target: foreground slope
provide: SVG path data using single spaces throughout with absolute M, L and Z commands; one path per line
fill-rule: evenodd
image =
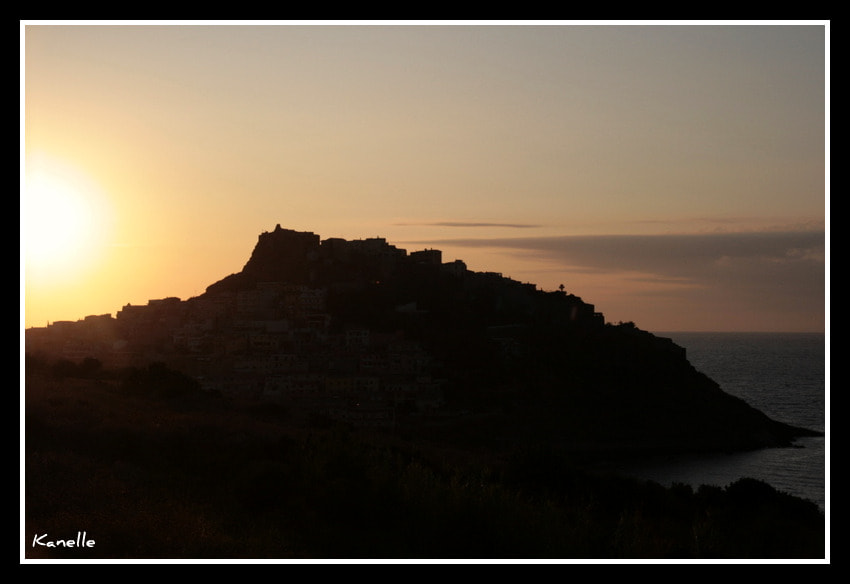
M 200 391 L 192 381 L 160 366 L 116 374 L 105 371 L 61 370 L 30 361 L 27 374 L 24 556 L 45 559 L 420 559 L 704 559 L 820 559 L 825 557 L 825 517 L 816 504 L 778 492 L 763 482 L 743 479 L 724 488 L 677 486 L 667 489 L 656 484 L 583 473 L 553 448 L 515 447 L 498 461 L 449 458 L 444 451 L 398 437 L 361 431 L 339 424 L 303 426 L 294 422 L 292 413 L 277 406 L 223 399 Z M 74 538 L 79 530 L 95 543 L 89 548 L 45 547 L 32 542 Z

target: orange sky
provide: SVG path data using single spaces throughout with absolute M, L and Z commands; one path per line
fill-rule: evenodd
M 828 22 L 796 23 L 784 26 L 734 23 L 693 26 L 453 23 L 443 26 L 410 23 L 320 26 L 304 24 L 146 25 L 22 22 L 21 171 L 21 318 L 26 327 L 118 311 L 124 305 L 169 296 L 189 298 L 245 264 L 260 233 L 276 226 L 351 239 L 379 236 L 406 250 L 442 248 L 444 260 L 463 259 L 471 270 L 496 272 L 552 290 L 562 284 L 614 321 L 631 321 L 647 331 L 707 330 L 824 331 L 828 310 Z

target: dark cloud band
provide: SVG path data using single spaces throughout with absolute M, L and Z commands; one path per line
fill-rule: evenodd
M 513 228 L 521 229 L 532 228 L 538 228 L 542 225 L 534 224 L 506 223 L 474 222 L 461 222 L 445 221 L 443 222 L 432 222 L 410 223 L 394 223 L 398 226 L 413 226 L 452 227 L 490 227 Z
M 775 321 L 806 322 L 814 326 L 823 321 L 826 287 L 825 231 L 804 231 L 688 234 L 684 235 L 621 235 L 446 239 L 422 242 L 443 249 L 457 248 L 499 250 L 526 263 L 531 274 L 535 265 L 546 265 L 546 272 L 559 271 L 573 276 L 573 288 L 582 295 L 582 274 L 589 276 L 609 275 L 622 281 L 622 306 L 629 306 L 638 299 L 636 295 L 655 295 L 663 308 L 675 296 L 677 302 L 690 306 L 693 311 L 735 311 L 740 314 L 769 313 Z M 639 292 L 630 284 L 653 282 L 659 287 Z

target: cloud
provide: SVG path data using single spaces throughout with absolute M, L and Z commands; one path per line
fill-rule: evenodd
M 522 260 L 525 265 L 545 265 L 548 272 L 554 268 L 577 277 L 571 287 L 582 295 L 581 277 L 605 276 L 620 282 L 624 304 L 637 296 L 656 296 L 661 303 L 673 298 L 697 311 L 735 310 L 739 315 L 763 313 L 776 320 L 810 312 L 812 321 L 823 318 L 825 303 L 825 232 L 821 230 L 806 231 L 758 231 L 738 233 L 727 232 L 671 235 L 616 235 L 448 239 L 427 242 L 435 247 L 476 248 L 499 251 Z
M 489 227 L 512 228 L 522 229 L 531 228 L 538 228 L 543 226 L 536 224 L 506 223 L 476 222 L 466 222 L 445 221 L 441 222 L 415 222 L 411 223 L 403 222 L 393 224 L 399 226 L 423 226 L 446 227 Z
M 752 260 L 791 263 L 799 261 L 823 262 L 825 235 L 823 231 L 799 231 L 779 232 L 759 231 L 739 233 L 728 232 L 692 234 L 566 236 L 532 237 L 444 239 L 425 242 L 409 242 L 472 248 L 501 248 L 511 253 L 527 255 L 532 254 L 540 259 L 553 260 L 565 266 L 579 266 L 607 271 L 636 271 L 680 277 L 702 273 L 708 268 L 730 261 Z

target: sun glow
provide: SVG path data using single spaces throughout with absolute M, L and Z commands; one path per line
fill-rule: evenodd
M 106 199 L 98 185 L 78 171 L 64 165 L 39 163 L 28 167 L 23 202 L 22 243 L 28 280 L 37 280 L 42 283 L 58 283 L 82 276 L 96 266 L 102 257 L 109 242 L 111 226 L 111 215 Z

